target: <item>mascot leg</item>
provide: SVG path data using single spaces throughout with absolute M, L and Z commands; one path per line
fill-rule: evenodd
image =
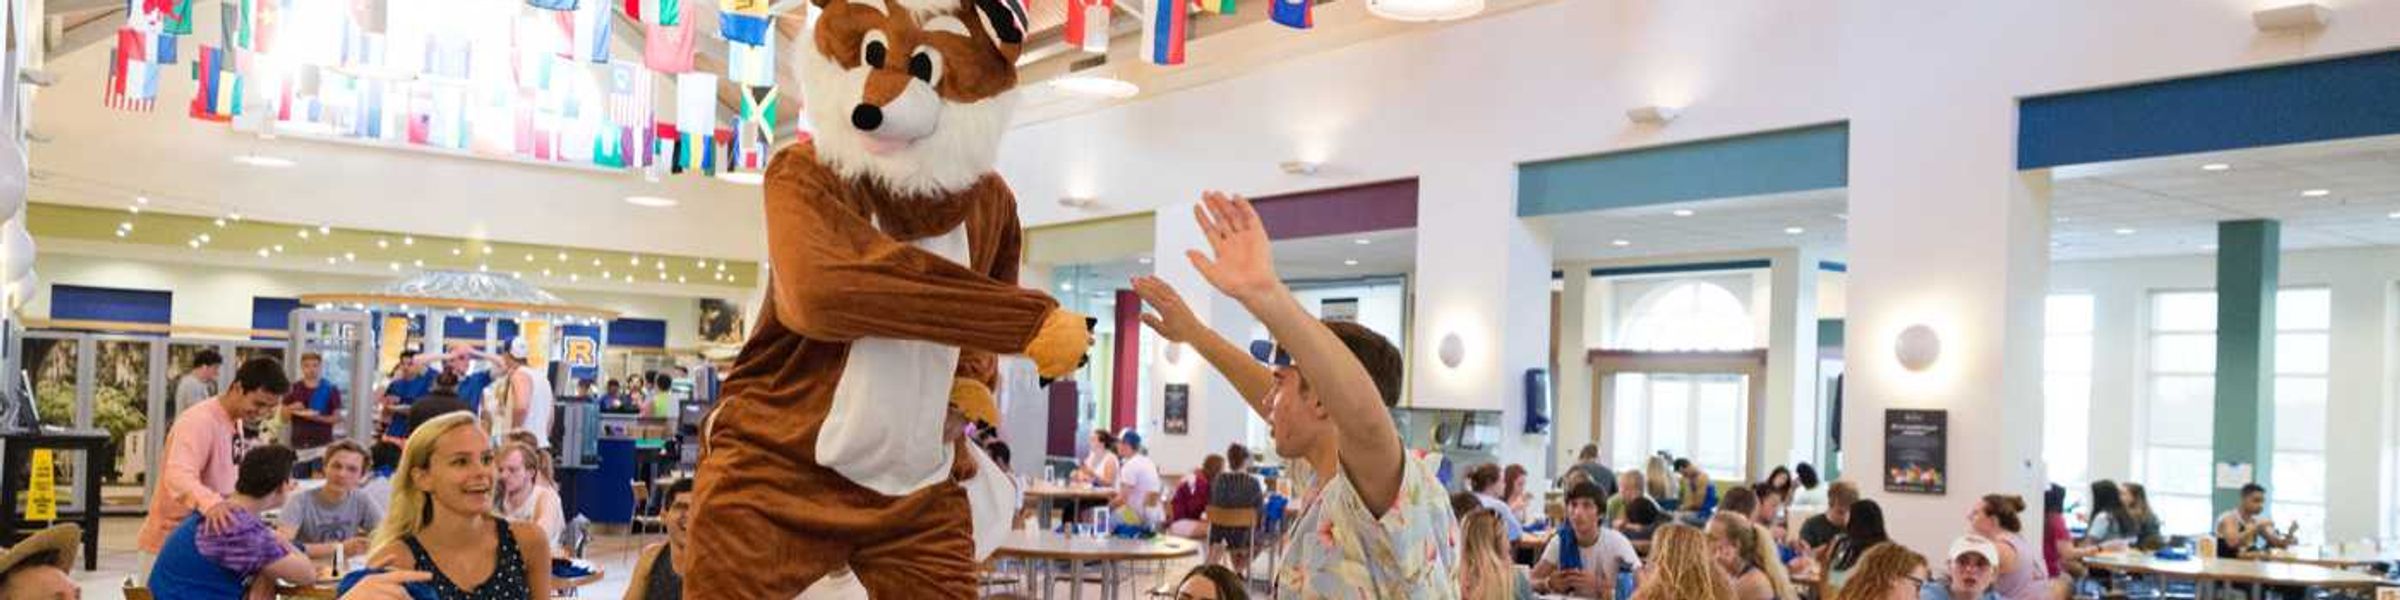
M 843 512 L 834 498 L 792 497 L 791 489 L 827 489 L 811 479 L 839 477 L 820 467 L 795 463 L 789 455 L 759 451 L 737 437 L 719 435 L 705 454 L 695 488 L 695 505 L 708 508 L 694 513 L 687 532 L 690 570 L 683 574 L 686 598 L 698 600 L 749 600 L 794 597 L 825 575 L 842 566 L 853 549 L 849 541 L 857 538 L 824 528 L 825 523 L 811 516 Z
M 918 507 L 906 521 L 888 524 L 894 534 L 860 544 L 850 562 L 871 598 L 976 598 L 980 568 L 974 557 L 971 510 L 964 490 L 953 483 L 941 483 L 911 495 L 900 504 Z

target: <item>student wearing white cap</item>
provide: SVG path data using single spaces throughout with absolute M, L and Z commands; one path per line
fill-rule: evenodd
M 495 357 L 499 380 L 492 390 L 493 398 L 483 406 L 486 423 L 494 440 L 505 440 L 509 433 L 522 430 L 533 433 L 538 445 L 546 450 L 550 445 L 550 422 L 555 402 L 553 392 L 546 375 L 530 368 L 528 342 L 520 337 L 508 344 L 506 352 Z
M 1925 583 L 1920 593 L 1920 600 L 1999 600 L 2000 596 L 1990 589 L 1994 580 L 1994 566 L 1999 560 L 1999 550 L 1990 540 L 1976 535 L 1958 537 L 1950 546 L 1946 577 Z

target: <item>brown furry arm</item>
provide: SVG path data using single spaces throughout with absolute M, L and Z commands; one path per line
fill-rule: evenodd
M 765 207 L 770 253 L 774 317 L 782 326 L 812 339 L 844 341 L 870 336 L 927 341 L 992 353 L 1016 353 L 1027 347 L 1056 303 L 1046 295 L 995 279 L 884 235 L 860 214 L 841 205 L 829 180 L 834 177 L 802 153 L 787 151 L 778 155 L 765 183 Z

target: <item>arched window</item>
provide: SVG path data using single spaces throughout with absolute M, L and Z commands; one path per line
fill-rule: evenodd
M 1668 351 L 1748 350 L 1759 347 L 1752 318 L 1742 301 L 1725 287 L 1704 281 L 1681 281 L 1668 284 L 1644 294 L 1622 320 L 1616 347 L 1623 350 Z

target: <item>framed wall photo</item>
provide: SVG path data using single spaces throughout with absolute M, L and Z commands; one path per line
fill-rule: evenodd
M 738 345 L 742 343 L 747 332 L 743 326 L 744 314 L 743 309 L 740 305 L 728 300 L 705 298 L 698 300 L 698 334 L 702 341 L 715 344 Z
M 1946 494 L 1947 467 L 1946 463 L 1947 427 L 1947 412 L 1940 410 L 1888 409 L 1886 413 L 1885 442 L 1884 488 L 1887 492 L 1939 495 Z
M 1359 318 L 1359 298 L 1329 298 L 1322 301 L 1320 305 L 1320 318 L 1330 321 L 1341 321 L 1356 322 Z
M 1170 434 L 1187 434 L 1189 429 L 1189 384 L 1167 384 L 1164 391 L 1163 424 L 1164 432 Z

